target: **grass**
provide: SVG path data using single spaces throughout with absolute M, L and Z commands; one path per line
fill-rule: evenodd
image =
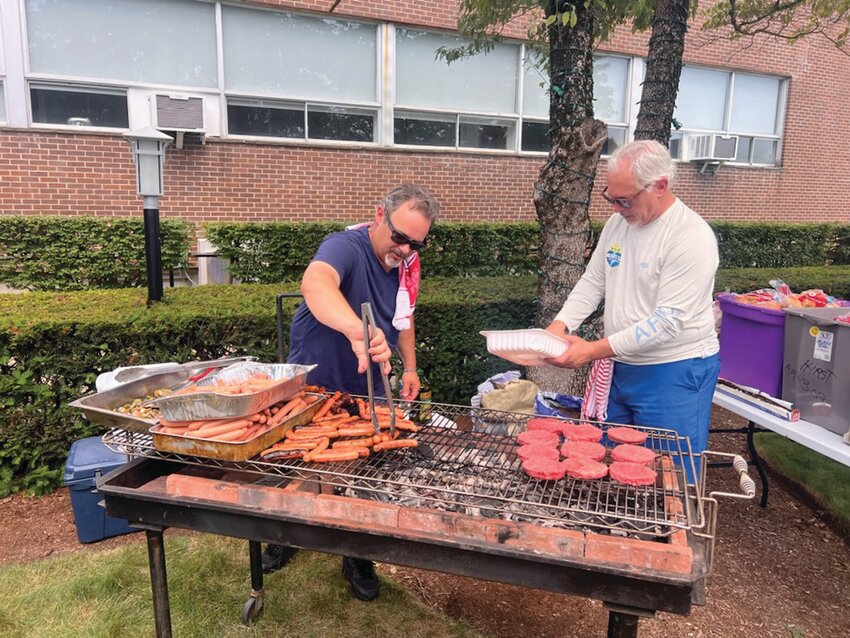
M 264 615 L 249 628 L 240 623 L 241 610 L 251 591 L 246 541 L 201 534 L 184 537 L 166 537 L 168 579 L 173 633 L 181 638 L 295 636 L 306 638 L 401 636 L 408 638 L 480 637 L 480 632 L 450 618 L 416 600 L 400 586 L 382 575 L 382 594 L 376 602 L 362 603 L 354 599 L 341 575 L 339 556 L 301 551 L 285 569 L 265 578 L 266 597 Z M 0 636 L 6 638 L 73 637 L 98 638 L 155 635 L 146 546 L 141 542 L 115 549 L 98 552 L 81 552 L 23 565 L 11 565 L 0 568 Z
M 796 484 L 814 499 L 820 508 L 825 510 L 845 529 L 850 530 L 850 468 L 775 433 L 758 433 L 755 438 L 756 446 L 771 468 Z

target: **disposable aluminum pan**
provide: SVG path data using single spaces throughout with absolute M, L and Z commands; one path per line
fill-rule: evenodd
M 162 418 L 172 421 L 184 421 L 248 416 L 295 395 L 304 385 L 308 374 L 317 365 L 281 364 L 267 364 L 255 362 L 243 362 L 228 367 L 203 379 L 197 383 L 198 387 L 211 390 L 182 395 L 164 397 L 151 402 L 159 407 Z M 272 386 L 257 392 L 237 395 L 219 393 L 214 391 L 218 380 L 229 381 L 244 381 L 256 375 L 267 375 L 276 381 Z
M 216 441 L 187 435 L 161 433 L 159 424 L 150 429 L 155 449 L 159 451 L 229 461 L 245 461 L 255 456 L 263 450 L 281 440 L 291 428 L 308 423 L 327 398 L 319 394 L 319 399 L 302 410 L 290 416 L 270 430 L 257 435 L 247 441 L 235 442 Z

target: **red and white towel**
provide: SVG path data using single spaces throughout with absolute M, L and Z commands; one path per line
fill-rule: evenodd
M 403 260 L 398 269 L 399 281 L 399 287 L 396 299 L 396 306 L 392 324 L 398 331 L 409 329 L 411 325 L 411 318 L 415 309 L 421 275 L 421 271 L 418 252 L 413 252 L 407 259 Z M 367 226 L 371 226 L 373 222 L 366 222 L 345 227 L 350 230 Z
M 611 386 L 613 369 L 613 361 L 609 358 L 594 360 L 588 378 L 581 413 L 582 418 L 594 420 L 603 421 L 607 419 L 608 400 Z

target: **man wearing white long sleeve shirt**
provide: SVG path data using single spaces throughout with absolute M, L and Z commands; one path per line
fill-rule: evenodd
M 565 338 L 570 345 L 563 355 L 549 360 L 550 364 L 574 369 L 598 359 L 611 358 L 614 362 L 607 414 L 607 421 L 673 429 L 689 438 L 695 455 L 707 448 L 711 401 L 719 370 L 719 344 L 715 332 L 712 305 L 714 278 L 719 261 L 716 237 L 706 222 L 671 193 L 670 187 L 675 168 L 665 147 L 654 141 L 637 141 L 617 149 L 608 160 L 608 183 L 602 194 L 616 212 L 606 223 L 586 271 L 547 330 Z M 589 342 L 570 334 L 604 301 L 604 339 Z

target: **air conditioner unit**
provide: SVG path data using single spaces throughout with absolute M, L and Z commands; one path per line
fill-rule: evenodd
M 717 162 L 734 160 L 737 153 L 738 136 L 726 136 L 715 134 L 694 134 L 687 136 L 687 159 L 693 161 Z
M 177 148 L 182 148 L 183 134 L 188 133 L 199 133 L 203 144 L 206 131 L 204 117 L 204 101 L 202 97 L 154 93 L 151 100 L 153 109 L 153 119 L 155 128 L 165 131 L 177 133 Z

